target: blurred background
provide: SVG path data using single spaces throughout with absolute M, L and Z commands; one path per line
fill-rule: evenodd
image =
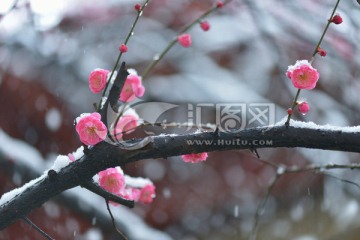
M 122 0 L 76 0 L 0 0 L 0 195 L 38 176 L 53 163 L 57 155 L 75 151 L 81 145 L 73 125 L 74 119 L 81 113 L 93 111 L 93 105 L 101 96 L 90 93 L 87 82 L 88 76 L 94 68 L 112 69 L 118 54 L 118 48 L 125 39 L 136 16 L 134 5 L 138 1 Z M 309 59 L 335 4 L 336 0 L 270 0 L 235 0 L 207 18 L 212 28 L 205 33 L 197 24 L 190 32 L 194 44 L 187 50 L 176 44 L 144 81 L 146 92 L 141 101 L 166 103 L 182 106 L 168 111 L 162 120 L 182 122 L 189 120 L 189 111 L 205 104 L 204 112 L 194 115 L 193 119 L 204 123 L 216 121 L 216 104 L 239 104 L 247 109 L 250 104 L 274 104 L 274 121 L 280 121 L 284 117 L 296 91 L 284 74 L 288 66 L 301 59 Z M 149 177 L 156 185 L 157 198 L 151 205 L 138 204 L 132 211 L 121 207 L 113 208 L 118 226 L 132 240 L 154 239 L 246 239 L 251 229 L 256 208 L 276 171 L 272 168 L 258 161 L 251 151 L 211 152 L 207 161 L 199 164 L 186 164 L 178 157 L 163 159 L 150 159 L 127 165 L 124 170 L 127 175 Z M 357 239 L 360 234 L 360 189 L 356 186 L 326 176 L 318 172 L 285 175 L 275 185 L 260 220 L 258 239 L 292 239 L 296 240 L 337 239 Z M 295 113 L 294 119 L 338 126 L 359 126 L 360 57 L 359 50 L 360 5 L 354 0 L 340 2 L 338 11 L 345 21 L 340 25 L 332 24 L 321 46 L 329 53 L 325 58 L 317 56 L 313 65 L 320 73 L 320 79 L 315 90 L 301 92 L 301 97 L 310 103 L 311 111 L 305 116 Z M 216 3 L 212 0 L 152 0 L 141 17 L 122 60 L 141 74 L 183 27 L 198 17 Z M 33 211 L 28 217 L 55 239 L 119 239 L 111 225 L 103 199 L 83 189 L 72 189 Z M 345 164 L 359 161 L 359 155 L 340 152 L 303 149 L 260 149 L 259 154 L 262 159 L 289 166 L 304 166 L 310 163 L 320 164 L 333 163 Z M 24 223 L 18 222 L 0 233 L 0 239 L 41 239 L 40 235 Z M 332 170 L 331 174 L 339 178 L 360 183 L 357 170 Z M 156 134 L 182 131 L 178 129 L 151 129 Z M 159 104 L 159 112 L 167 111 L 164 105 Z M 139 115 L 150 113 L 144 109 L 139 109 Z M 146 135 L 139 131 L 129 137 Z

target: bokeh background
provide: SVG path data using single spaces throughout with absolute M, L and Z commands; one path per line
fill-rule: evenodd
M 52 164 L 57 155 L 75 151 L 80 144 L 73 125 L 74 119 L 81 113 L 93 111 L 93 105 L 100 97 L 89 92 L 87 78 L 94 68 L 112 69 L 118 54 L 118 48 L 127 35 L 136 14 L 133 0 L 51 0 L 0 0 L 0 195 L 36 177 Z M 235 0 L 206 18 L 212 26 L 206 33 L 197 25 L 190 32 L 194 43 L 188 50 L 176 44 L 144 81 L 146 92 L 141 101 L 175 104 L 183 107 L 167 112 L 165 119 L 169 121 L 187 121 L 188 103 L 194 107 L 200 104 L 266 103 L 275 104 L 275 121 L 279 121 L 284 117 L 296 91 L 284 74 L 288 66 L 300 59 L 309 59 L 335 4 L 336 0 L 269 0 Z M 186 164 L 178 157 L 163 159 L 149 159 L 128 165 L 124 170 L 128 175 L 146 177 L 153 180 L 157 188 L 157 197 L 151 205 L 138 205 L 130 211 L 122 207 L 114 208 L 118 225 L 130 239 L 246 239 L 251 229 L 256 208 L 275 173 L 274 169 L 258 161 L 251 151 L 212 152 L 207 161 L 200 164 Z M 325 176 L 318 172 L 285 175 L 274 187 L 260 221 L 259 239 L 292 239 L 297 240 L 336 239 L 357 239 L 360 234 L 360 189 L 356 186 Z M 360 5 L 354 0 L 340 1 L 338 12 L 345 21 L 340 25 L 331 25 L 321 46 L 329 53 L 325 58 L 317 56 L 313 64 L 322 76 L 315 90 L 302 92 L 300 96 L 309 102 L 312 110 L 305 116 L 295 113 L 295 119 L 339 126 L 359 125 L 360 58 L 359 49 Z M 30 213 L 29 218 L 56 239 L 119 239 L 112 227 L 102 199 L 86 190 L 78 188 L 66 192 Z M 151 0 L 140 20 L 128 45 L 129 49 L 122 60 L 141 74 L 183 27 L 214 5 L 214 0 Z M 340 152 L 303 149 L 260 149 L 259 153 L 262 159 L 290 166 L 304 166 L 310 163 L 320 164 L 333 163 L 345 164 L 359 161 L 359 155 Z M 0 239 L 40 239 L 41 236 L 24 223 L 18 222 L 0 233 Z M 331 170 L 333 176 L 360 183 L 359 174 L 354 170 Z M 210 109 L 201 115 L 203 123 L 215 121 L 215 109 Z M 175 129 L 151 129 L 156 134 L 180 131 Z M 145 132 L 137 132 L 134 136 L 144 136 Z

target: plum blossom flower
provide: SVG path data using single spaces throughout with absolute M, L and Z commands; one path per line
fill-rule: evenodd
M 127 45 L 123 44 L 121 44 L 121 46 L 119 48 L 120 52 L 125 53 L 129 50 L 128 49 Z
M 141 189 L 140 194 L 139 201 L 143 203 L 148 204 L 152 202 L 156 195 L 155 194 L 155 186 L 152 184 L 148 184 Z
M 136 97 L 142 97 L 145 91 L 145 89 L 143 85 L 142 86 L 142 81 L 141 77 L 137 75 L 136 71 L 134 70 L 129 69 L 129 74 L 125 82 L 122 90 L 120 94 L 120 100 L 123 102 L 129 102 L 133 101 Z
M 222 8 L 224 4 L 222 1 L 217 1 L 216 7 L 217 6 L 218 8 Z
M 92 92 L 96 94 L 101 92 L 105 87 L 106 86 L 107 78 L 109 72 L 108 70 L 100 69 L 96 69 L 91 72 L 88 80 L 89 84 L 89 87 Z
M 318 47 L 317 52 L 320 56 L 325 57 L 327 54 L 326 50 L 325 50 L 320 47 Z
M 80 141 L 86 145 L 94 145 L 102 141 L 106 138 L 107 134 L 107 129 L 103 122 L 101 120 L 101 116 L 99 113 L 95 112 L 96 113 L 88 114 L 83 114 L 79 117 L 76 120 L 77 124 L 76 126 L 76 130 L 80 138 Z
M 337 25 L 342 23 L 343 21 L 342 17 L 338 14 L 336 14 L 336 16 L 335 14 L 331 20 L 332 23 L 337 24 Z
M 130 133 L 134 131 L 137 126 L 141 123 L 140 119 L 136 112 L 132 109 L 128 109 L 119 120 L 114 130 L 114 134 L 116 139 L 121 140 L 123 136 L 124 133 Z
M 200 26 L 203 31 L 208 31 L 210 29 L 210 25 L 208 21 L 204 21 L 200 23 Z
M 184 162 L 199 163 L 197 162 L 205 161 L 207 159 L 208 155 L 207 151 L 202 153 L 198 153 L 190 154 L 183 155 L 181 156 Z
M 106 190 L 111 193 L 116 194 L 120 193 L 123 189 L 125 185 L 125 179 L 123 175 L 122 170 L 119 168 L 109 168 L 105 170 L 98 173 L 99 181 L 99 185 Z
M 297 102 L 297 106 L 300 113 L 305 114 L 309 112 L 310 108 L 309 104 L 307 102 L 303 101 L 304 102 Z
M 138 3 L 137 2 L 134 6 L 134 9 L 139 12 L 141 9 L 141 5 Z
M 137 202 L 139 201 L 141 193 L 141 190 L 137 188 L 129 187 L 125 187 L 119 194 L 119 196 L 125 199 Z
M 299 60 L 301 61 L 296 61 L 296 64 L 288 67 L 286 74 L 287 77 L 291 79 L 294 86 L 295 87 L 301 89 L 306 89 L 310 90 L 314 88 L 315 88 L 317 82 L 320 76 L 316 69 L 312 67 L 310 63 L 306 60 Z
M 190 34 L 185 34 L 187 33 L 183 34 L 177 37 L 177 39 L 180 44 L 181 45 L 186 48 L 190 47 L 192 43 L 191 36 Z

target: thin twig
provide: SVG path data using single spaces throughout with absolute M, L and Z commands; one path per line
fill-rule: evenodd
M 143 12 L 143 10 L 147 5 L 150 0 L 146 0 L 144 4 L 142 6 L 140 10 L 139 12 L 138 10 L 136 17 L 124 42 L 125 46 L 127 44 L 133 34 L 135 27 L 139 19 Z M 101 105 L 102 98 L 104 97 L 108 88 L 108 86 L 110 83 L 113 75 L 118 66 L 120 60 L 122 55 L 122 52 L 120 51 L 117 59 L 110 75 L 108 82 L 107 82 L 104 91 L 103 89 L 102 97 L 98 105 L 98 112 Z
M 121 237 L 123 238 L 121 239 L 128 240 L 126 236 L 116 227 L 115 220 L 112 213 L 110 209 L 109 202 L 110 201 L 105 200 L 107 208 L 108 211 L 111 217 L 112 222 L 113 226 Z
M 310 60 L 310 63 L 312 63 L 314 59 L 319 47 L 321 44 L 328 29 L 330 24 L 331 24 L 331 20 L 333 17 L 340 2 L 340 0 L 337 0 L 336 4 L 333 10 L 325 28 L 313 52 L 312 56 Z M 295 110 L 294 109 L 300 93 L 302 89 L 298 89 L 298 90 L 291 106 L 291 110 Z M 289 123 L 292 115 L 292 111 L 288 112 L 288 116 L 285 126 L 289 126 Z
M 256 210 L 256 212 L 254 218 L 252 229 L 251 233 L 249 237 L 249 240 L 256 240 L 257 236 L 258 229 L 259 225 L 259 221 L 260 217 L 264 211 L 265 209 L 266 204 L 269 198 L 271 192 L 276 183 L 283 174 L 281 174 L 277 173 L 272 180 L 268 186 L 266 192 L 260 202 Z
M 51 237 L 41 229 L 28 218 L 25 216 L 24 216 L 21 218 L 37 231 L 41 234 L 47 239 L 51 240 L 55 240 Z
M 171 48 L 175 45 L 177 41 L 177 37 L 176 37 L 169 42 L 169 43 L 156 59 L 153 60 L 146 68 L 142 74 L 142 78 L 145 79 L 148 75 L 151 70 L 159 63 Z M 201 20 L 208 16 L 210 14 L 218 9 L 219 9 L 216 5 L 215 6 L 211 8 L 207 11 L 203 13 L 203 14 L 181 30 L 180 30 L 178 35 L 184 33 L 192 28 L 196 24 L 201 22 Z M 224 6 L 230 2 L 232 0 L 227 0 L 225 1 L 224 2 Z
M 321 173 L 324 175 L 328 177 L 330 177 L 343 182 L 351 184 L 355 186 L 360 189 L 360 185 L 355 182 L 354 182 L 350 180 L 344 179 L 328 173 Z
M 132 208 L 134 207 L 134 201 L 124 199 L 107 191 L 99 186 L 99 185 L 92 181 L 90 181 L 83 183 L 81 186 L 92 192 L 98 195 L 103 197 L 105 200 L 115 202 L 119 204 L 123 205 L 127 207 Z

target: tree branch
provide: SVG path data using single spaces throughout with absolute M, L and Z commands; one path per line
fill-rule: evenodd
M 123 166 L 129 163 L 144 159 L 176 156 L 183 154 L 240 149 L 294 147 L 313 148 L 327 150 L 336 150 L 354 152 L 360 152 L 360 133 L 346 131 L 327 129 L 323 127 L 317 129 L 311 128 L 300 128 L 292 127 L 279 126 L 275 127 L 267 127 L 242 130 L 236 133 L 212 132 L 195 133 L 183 135 L 164 135 L 151 137 L 151 141 L 144 147 L 140 149 L 130 151 L 103 141 L 87 151 L 85 155 L 80 159 L 63 168 L 59 172 L 49 171 L 47 176 L 41 177 L 38 181 L 27 188 L 9 201 L 0 205 L 0 229 L 3 229 L 29 213 L 33 209 L 39 207 L 51 198 L 70 188 L 83 185 L 99 172 L 108 168 L 118 166 Z M 133 144 L 141 141 L 142 139 L 128 140 L 126 143 Z
M 122 205 L 126 206 L 133 209 L 135 202 L 130 200 L 124 199 L 107 191 L 99 186 L 98 184 L 93 181 L 89 181 L 87 182 L 82 184 L 82 188 L 83 187 L 92 192 L 98 195 L 103 197 L 106 201 L 110 201 L 115 202 Z

